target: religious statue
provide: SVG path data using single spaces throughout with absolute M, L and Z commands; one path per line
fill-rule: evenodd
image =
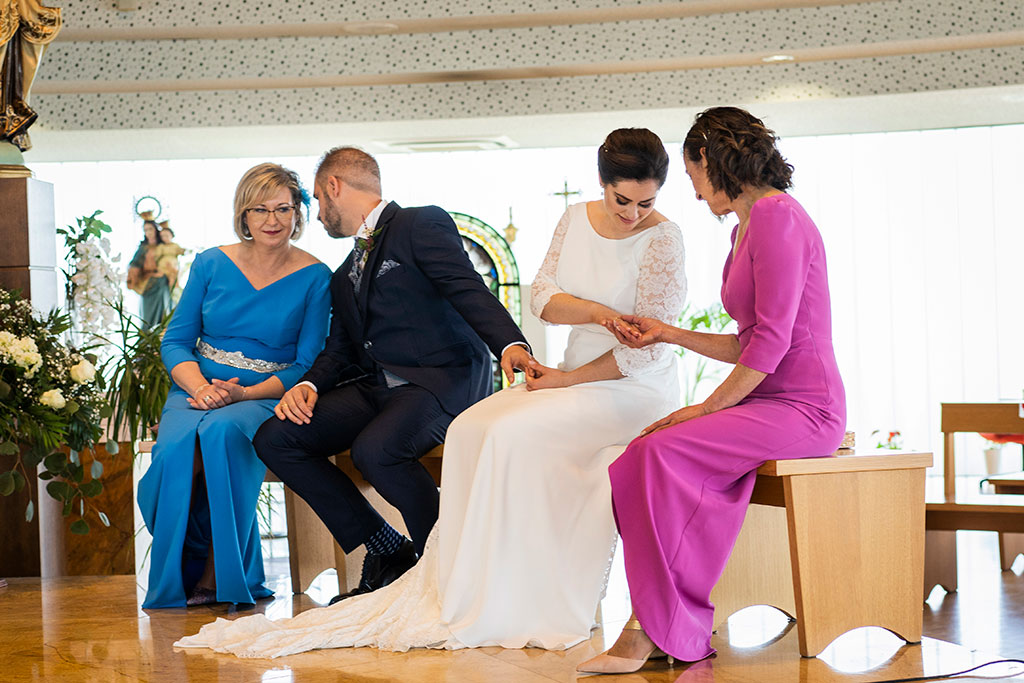
M 28 150 L 31 146 L 27 131 L 38 115 L 29 105 L 29 93 L 44 52 L 61 28 L 61 9 L 42 6 L 38 0 L 0 0 L 0 149 L 0 161 L 0 165 L 13 166 L 21 163 L 21 152 Z
M 160 237 L 160 229 L 151 211 L 143 211 L 138 214 L 143 220 L 143 239 L 129 265 L 127 276 L 127 286 L 141 296 L 140 311 L 143 329 L 149 329 L 160 323 L 171 308 L 171 297 L 169 277 L 158 269 L 157 260 L 162 243 Z
M 178 258 L 185 253 L 185 249 L 174 242 L 175 235 L 170 226 L 170 220 L 165 220 L 158 223 L 159 228 L 158 237 L 159 244 L 154 249 L 156 265 L 156 270 L 167 278 L 169 288 L 171 292 L 172 302 L 176 300 L 175 293 L 177 288 L 179 272 Z

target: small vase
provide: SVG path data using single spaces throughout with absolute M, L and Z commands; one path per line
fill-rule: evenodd
M 1001 473 L 1002 469 L 1001 462 L 1001 448 L 997 447 L 992 447 L 984 449 L 985 467 L 985 472 L 986 476 L 990 476 Z

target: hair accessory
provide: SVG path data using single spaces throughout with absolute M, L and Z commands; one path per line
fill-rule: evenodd
M 300 199 L 302 204 L 306 207 L 307 213 L 310 209 L 311 201 L 311 197 L 309 193 L 305 188 L 300 185 L 299 188 Z

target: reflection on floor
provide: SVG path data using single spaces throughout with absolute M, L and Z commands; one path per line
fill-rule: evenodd
M 310 594 L 289 596 L 284 578 L 275 582 L 279 597 L 243 611 L 223 606 L 141 612 L 141 597 L 131 576 L 106 578 L 12 579 L 8 588 L 0 588 L 0 650 L 3 654 L 3 681 L 125 681 L 148 680 L 242 681 L 572 681 L 576 663 L 606 648 L 622 628 L 628 607 L 620 577 L 609 587 L 609 597 L 602 606 L 606 622 L 589 641 L 565 652 L 487 648 L 454 652 L 418 651 L 401 654 L 368 649 L 320 651 L 274 660 L 244 660 L 203 651 L 175 651 L 170 643 L 216 617 L 229 617 L 261 611 L 275 619 L 313 608 L 334 593 L 328 580 Z M 1012 658 L 1024 655 L 1024 560 L 1011 572 L 998 572 L 994 534 L 961 531 L 961 591 L 953 596 L 936 592 L 924 607 L 926 640 L 911 647 L 882 629 L 858 629 L 836 640 L 819 658 L 805 659 L 798 655 L 796 628 L 782 614 L 770 608 L 751 608 L 735 614 L 713 640 L 718 656 L 697 664 L 668 666 L 664 661 L 649 663 L 639 674 L 610 678 L 616 681 L 740 682 L 871 681 L 954 672 L 996 658 L 995 652 Z M 994 665 L 979 673 L 990 678 L 1024 672 L 1017 665 Z

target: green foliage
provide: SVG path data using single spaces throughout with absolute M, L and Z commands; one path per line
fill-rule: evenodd
M 721 303 L 717 302 L 701 309 L 693 310 L 688 302 L 678 318 L 677 326 L 683 329 L 700 332 L 722 334 L 732 324 L 733 320 L 724 309 Z M 684 405 L 693 405 L 696 401 L 697 389 L 703 382 L 718 379 L 722 369 L 720 365 L 709 365 L 709 358 L 678 346 L 676 353 L 682 358 L 687 370 L 684 376 Z
M 116 351 L 102 367 L 102 374 L 108 379 L 107 399 L 110 410 L 107 449 L 113 454 L 117 452 L 117 442 L 122 435 L 130 442 L 152 436 L 152 428 L 158 422 L 171 385 L 171 379 L 163 363 L 160 351 L 161 340 L 170 316 L 148 330 L 144 329 L 135 318 L 125 312 L 123 299 L 112 303 L 120 322 L 112 339 L 102 338 Z
M 99 218 L 103 211 L 96 211 L 55 232 L 64 237 L 67 267 L 64 271 L 68 313 L 55 310 L 40 316 L 17 293 L 0 289 L 0 495 L 14 495 L 24 490 L 29 477 L 39 477 L 49 495 L 61 502 L 65 518 L 77 509 L 78 517 L 71 525 L 72 533 L 88 534 L 87 511 L 94 510 L 105 527 L 110 520 L 89 501 L 103 492 L 100 442 L 110 456 L 118 454 L 117 441 L 103 439 L 103 421 L 111 419 L 110 432 L 115 440 L 126 424 L 137 439 L 158 417 L 170 383 L 159 359 L 161 327 L 143 335 L 131 315 L 125 313 L 120 294 L 120 279 L 110 262 L 107 235 L 112 228 Z M 114 342 L 89 329 L 71 329 L 73 320 L 81 327 L 97 326 L 110 328 L 110 308 L 117 312 L 121 323 Z M 108 360 L 101 364 L 94 351 L 100 344 L 76 348 L 65 339 L 100 340 Z M 30 495 L 25 512 L 26 522 L 34 518 L 35 504 Z M 93 453 L 88 475 L 80 457 L 85 450 Z

